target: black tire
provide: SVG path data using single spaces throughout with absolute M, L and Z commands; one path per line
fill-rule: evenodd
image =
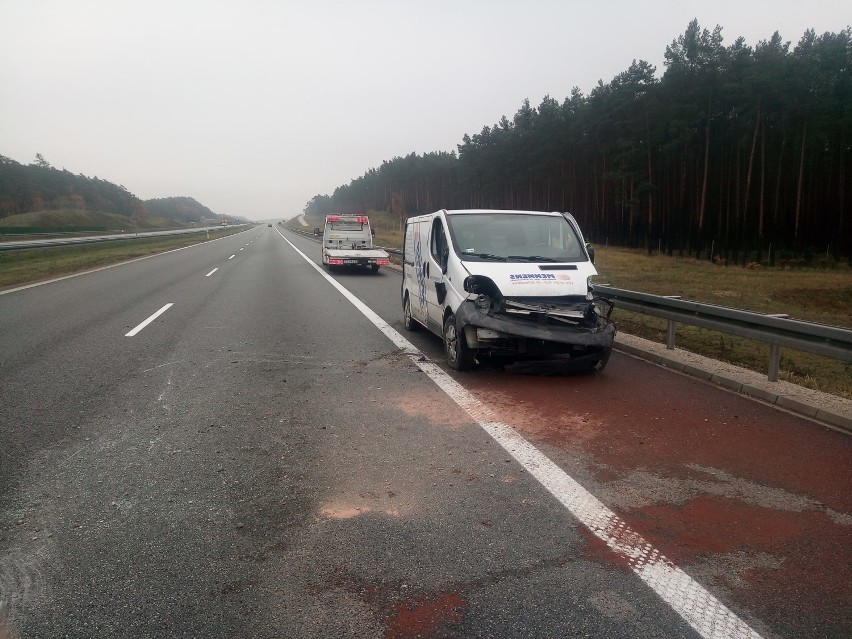
M 370 267 L 373 273 L 377 273 L 379 271 L 380 265 L 378 264 L 371 264 Z
M 410 296 L 406 293 L 403 303 L 403 324 L 405 329 L 409 331 L 415 332 L 419 330 L 419 325 L 416 320 L 415 321 L 411 315 Z
M 447 362 L 451 369 L 461 371 L 466 370 L 472 367 L 473 363 L 473 355 L 466 342 L 464 335 L 458 332 L 454 315 L 450 313 L 445 320 L 443 328 L 443 337 Z

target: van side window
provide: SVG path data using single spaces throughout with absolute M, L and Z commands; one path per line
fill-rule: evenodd
M 441 218 L 436 218 L 433 223 L 430 244 L 430 251 L 432 256 L 436 262 L 441 263 L 441 255 L 448 250 L 448 244 L 443 224 Z

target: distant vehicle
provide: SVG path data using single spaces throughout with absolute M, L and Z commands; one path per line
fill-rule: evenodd
M 322 262 L 330 270 L 336 267 L 345 266 L 357 266 L 370 268 L 373 272 L 377 272 L 381 265 L 388 265 L 390 261 L 388 253 L 382 249 L 374 248 L 372 244 L 372 233 L 368 217 L 363 215 L 327 215 L 322 240 Z
M 319 228 L 317 227 L 313 229 L 313 235 L 316 236 L 321 236 L 322 234 L 322 230 Z
M 480 210 L 444 210 L 406 220 L 401 298 L 405 329 L 414 330 L 421 325 L 443 338 L 448 366 L 459 371 L 469 368 L 479 359 L 509 362 L 520 360 L 546 360 L 556 356 L 568 360 L 574 368 L 602 371 L 610 357 L 616 330 L 609 318 L 613 305 L 608 299 L 593 296 L 588 280 L 597 273 L 577 222 L 570 214 L 555 212 Z
M 221 222 L 221 226 L 228 226 L 229 223 L 227 219 L 222 219 Z
M 272 225 L 271 222 L 270 224 L 269 222 L 268 227 L 270 227 L 271 229 Z

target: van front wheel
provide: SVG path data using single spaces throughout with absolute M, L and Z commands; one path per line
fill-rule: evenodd
M 467 344 L 464 334 L 457 329 L 455 318 L 451 313 L 446 319 L 443 326 L 443 337 L 447 361 L 448 365 L 455 370 L 462 371 L 470 368 L 473 363 L 473 356 L 471 351 Z

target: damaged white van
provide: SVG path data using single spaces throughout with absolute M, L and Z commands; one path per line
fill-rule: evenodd
M 423 326 L 443 338 L 448 366 L 459 371 L 487 359 L 505 362 L 559 358 L 568 359 L 574 368 L 602 371 L 610 356 L 616 331 L 610 319 L 612 303 L 591 293 L 589 279 L 598 273 L 574 217 L 567 213 L 499 210 L 441 210 L 431 214 L 409 218 L 406 223 L 401 297 L 405 327 L 411 331 Z

